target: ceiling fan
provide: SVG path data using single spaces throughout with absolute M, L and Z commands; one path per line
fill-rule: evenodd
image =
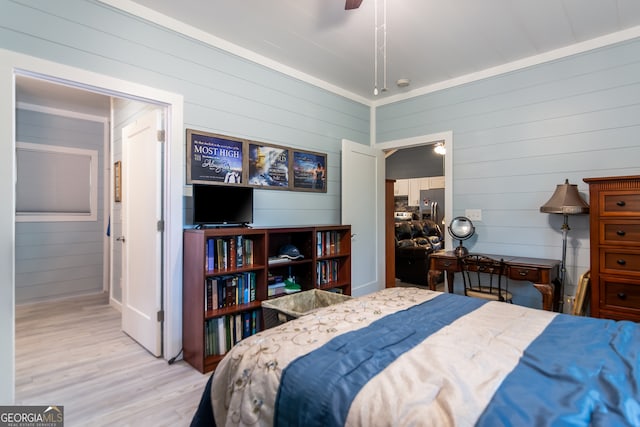
M 350 10 L 359 8 L 362 2 L 362 0 L 346 0 L 345 9 L 346 10 Z

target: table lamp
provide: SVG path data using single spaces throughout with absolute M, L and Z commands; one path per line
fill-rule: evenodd
M 562 214 L 565 219 L 561 228 L 563 239 L 562 256 L 560 274 L 560 294 L 559 311 L 563 312 L 564 290 L 566 271 L 566 258 L 567 236 L 570 229 L 568 223 L 568 215 L 585 214 L 589 213 L 589 206 L 580 195 L 575 184 L 570 184 L 567 178 L 564 184 L 557 185 L 556 189 L 553 195 L 544 205 L 540 207 L 540 212 L 558 214 Z

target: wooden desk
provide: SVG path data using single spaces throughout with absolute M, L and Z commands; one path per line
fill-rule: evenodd
M 542 295 L 543 310 L 558 311 L 560 300 L 559 287 L 554 286 L 554 281 L 558 276 L 561 260 L 556 260 L 486 254 L 494 259 L 503 259 L 507 269 L 506 275 L 509 279 L 521 281 L 531 281 L 533 285 Z M 453 293 L 454 274 L 460 271 L 458 260 L 453 251 L 438 251 L 430 254 L 430 265 L 428 279 L 428 283 L 431 290 L 435 290 L 437 279 L 443 271 L 446 272 L 449 293 Z

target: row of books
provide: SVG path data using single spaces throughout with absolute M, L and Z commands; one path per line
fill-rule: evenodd
M 253 310 L 232 315 L 228 315 L 211 319 L 205 320 L 205 356 L 222 355 L 231 349 L 231 347 L 241 340 L 256 333 L 261 330 L 261 315 L 260 310 Z
M 334 259 L 335 260 L 330 260 L 318 261 L 316 265 L 316 285 L 318 286 L 334 282 L 338 280 L 339 265 L 339 261 Z
M 205 311 L 219 309 L 248 303 L 256 300 L 256 272 L 247 272 L 216 277 L 210 277 L 205 280 Z
M 285 285 L 284 280 L 282 275 L 272 275 L 270 274 L 267 280 L 267 297 L 272 297 L 286 294 L 285 293 Z
M 213 271 L 214 269 L 223 270 L 238 268 L 254 264 L 253 249 L 254 244 L 253 240 L 240 235 L 227 238 L 207 238 L 206 253 L 207 271 Z
M 341 234 L 336 230 L 331 230 L 327 231 L 317 231 L 316 238 L 316 256 L 326 256 L 338 254 L 340 253 L 340 246 Z

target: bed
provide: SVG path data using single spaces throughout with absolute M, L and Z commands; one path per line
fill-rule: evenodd
M 322 309 L 245 339 L 231 349 L 212 376 L 191 425 L 214 425 L 289 426 L 465 426 L 470 425 L 493 426 L 611 426 L 640 426 L 640 326 L 635 323 L 572 316 L 416 288 L 390 288 Z

